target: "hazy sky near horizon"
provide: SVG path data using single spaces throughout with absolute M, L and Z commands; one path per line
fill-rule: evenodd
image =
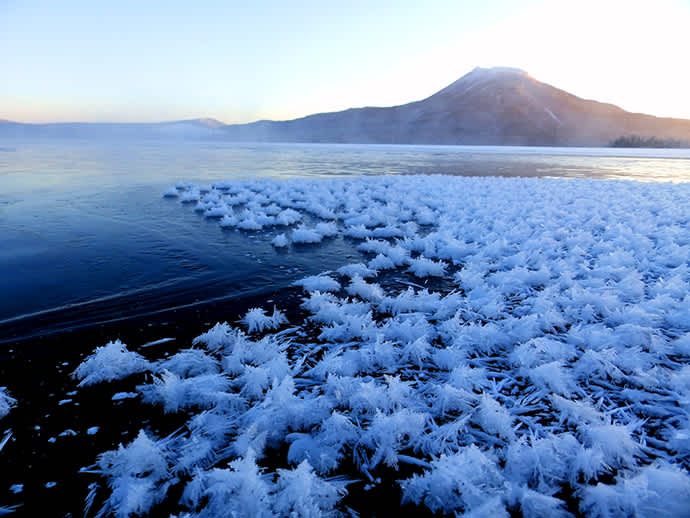
M 580 0 L 393 1 L 351 0 L 347 2 L 301 1 L 176 1 L 0 0 L 0 118 L 26 122 L 73 121 L 160 121 L 212 116 L 230 124 L 261 119 L 284 119 L 360 106 L 388 106 L 422 99 L 443 88 L 477 66 L 510 66 L 525 69 L 535 78 L 579 96 L 616 104 L 627 110 L 690 119 L 690 71 L 686 65 L 690 43 L 690 0 Z

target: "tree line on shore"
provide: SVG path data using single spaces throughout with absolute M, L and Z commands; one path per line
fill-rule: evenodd
M 611 142 L 609 147 L 632 148 L 690 148 L 690 142 L 670 138 L 644 137 L 637 135 L 631 135 L 627 136 L 621 136 Z

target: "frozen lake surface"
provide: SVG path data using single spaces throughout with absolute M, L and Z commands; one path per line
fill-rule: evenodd
M 678 151 L 382 146 L 285 146 L 55 143 L 16 143 L 0 151 L 1 288 L 0 355 L 0 512 L 35 514 L 38 501 L 59 515 L 242 516 L 382 516 L 395 509 L 400 516 L 654 516 L 662 505 L 667 516 L 686 516 L 690 503 L 689 459 L 690 257 L 688 158 Z
M 180 218 L 175 205 L 159 197 L 164 189 L 178 181 L 205 184 L 235 178 L 265 178 L 322 177 L 391 174 L 441 174 L 623 179 L 678 182 L 690 180 L 690 150 L 630 150 L 622 149 L 340 145 L 126 142 L 12 141 L 0 144 L 0 233 L 3 245 L 0 251 L 0 293 L 12 295 L 0 298 L 0 342 L 62 329 L 95 324 L 281 288 L 305 274 L 318 272 L 343 254 L 353 254 L 351 245 L 338 238 L 316 249 L 279 251 L 234 232 L 218 232 L 214 223 L 202 217 Z

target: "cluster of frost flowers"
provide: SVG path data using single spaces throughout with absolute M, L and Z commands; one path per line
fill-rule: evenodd
M 80 364 L 73 375 L 81 380 L 78 386 L 86 386 L 105 381 L 109 381 L 122 378 L 138 372 L 146 371 L 150 366 L 148 361 L 136 352 L 129 351 L 126 346 L 118 339 L 101 347 L 97 347 L 93 354 Z
M 6 387 L 0 387 L 0 419 L 4 417 L 9 413 L 11 408 L 16 404 L 16 400 L 9 394 Z
M 186 516 L 337 516 L 346 485 L 342 477 L 378 485 L 382 472 L 410 465 L 415 474 L 399 478 L 403 500 L 445 515 L 566 517 L 574 504 L 583 515 L 592 517 L 665 515 L 683 517 L 690 507 L 690 247 L 690 186 L 620 182 L 411 176 L 330 180 L 252 181 L 223 184 L 207 190 L 184 185 L 170 190 L 225 226 L 262 231 L 278 247 L 317 242 L 326 237 L 349 240 L 362 253 L 362 261 L 294 283 L 303 291 L 303 320 L 289 325 L 280 310 L 251 309 L 242 321 L 248 332 L 220 323 L 172 357 L 146 365 L 133 355 L 131 373 L 146 368 L 155 374 L 152 382 L 137 387 L 144 401 L 174 412 L 192 412 L 185 428 L 172 436 L 154 440 L 143 433 L 132 443 L 101 455 L 96 468 L 109 482 L 108 506 L 119 517 L 144 512 L 165 498 L 171 485 L 182 485 L 180 506 Z M 109 351 L 119 364 L 129 351 L 111 345 Z M 92 370 L 85 365 L 77 374 L 88 380 Z

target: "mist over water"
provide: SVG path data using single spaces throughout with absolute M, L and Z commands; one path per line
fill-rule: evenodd
M 168 311 L 174 309 L 278 290 L 304 276 L 343 265 L 343 257 L 358 257 L 353 245 L 339 237 L 317 245 L 293 247 L 286 251 L 275 250 L 269 243 L 276 231 L 244 232 L 223 230 L 188 207 L 181 213 L 178 201 L 162 199 L 162 191 L 179 181 L 207 184 L 226 179 L 264 177 L 279 178 L 395 174 L 430 174 L 540 176 L 651 181 L 690 181 L 690 151 L 617 149 L 291 144 L 247 144 L 163 142 L 16 141 L 0 142 L 0 270 L 0 342 L 55 331 Z

